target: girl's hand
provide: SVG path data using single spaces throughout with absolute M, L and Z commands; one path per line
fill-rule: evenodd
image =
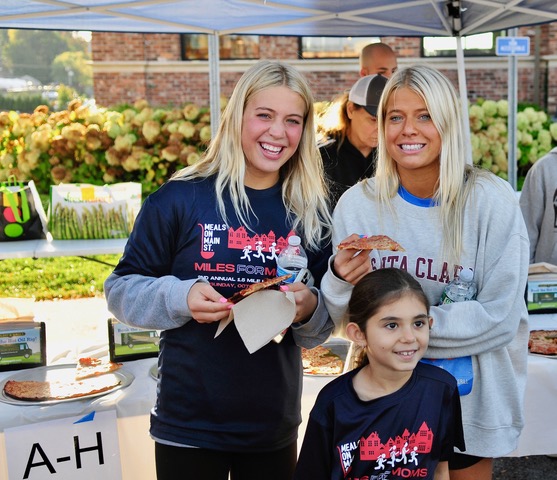
M 292 292 L 294 295 L 296 307 L 296 314 L 292 323 L 296 323 L 310 318 L 313 314 L 318 304 L 317 296 L 312 292 L 308 286 L 301 282 L 296 282 L 284 285 L 281 285 L 280 290 L 286 292 Z
M 192 314 L 193 319 L 199 323 L 209 323 L 226 319 L 233 304 L 229 302 L 209 284 L 204 282 L 197 282 L 190 289 L 187 299 L 188 306 Z
M 354 250 L 338 250 L 333 261 L 334 272 L 336 276 L 354 285 L 365 275 L 372 270 L 369 256 L 371 251 L 359 251 L 354 254 Z M 353 241 L 359 238 L 358 234 L 353 234 L 342 241 L 347 242 Z

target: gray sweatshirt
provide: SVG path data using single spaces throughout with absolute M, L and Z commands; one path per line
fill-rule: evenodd
M 462 397 L 463 419 L 467 454 L 488 457 L 502 456 L 515 449 L 523 424 L 523 400 L 527 370 L 528 315 L 524 298 L 527 278 L 529 244 L 526 229 L 514 192 L 507 182 L 494 176 L 492 181 L 480 179 L 465 207 L 464 218 L 463 251 L 460 267 L 474 269 L 478 289 L 477 300 L 432 307 L 433 327 L 426 358 L 450 358 L 471 356 L 474 372 L 472 393 Z M 454 278 L 454 267 L 449 267 L 442 255 L 441 228 L 437 207 L 418 206 L 403 199 L 398 195 L 392 200 L 395 214 L 387 209 L 381 210 L 374 198 L 375 179 L 368 179 L 354 186 L 342 196 L 334 213 L 333 226 L 333 247 L 352 233 L 369 235 L 386 234 L 405 247 L 406 252 L 372 251 L 371 256 L 372 268 L 395 267 L 407 270 L 420 282 L 432 305 L 437 305 L 446 284 Z M 321 284 L 327 307 L 338 329 L 353 287 L 334 275 L 330 267 Z
M 530 263 L 546 262 L 557 265 L 557 147 L 535 163 L 527 173 L 520 198 L 520 206 L 524 216 L 530 240 Z

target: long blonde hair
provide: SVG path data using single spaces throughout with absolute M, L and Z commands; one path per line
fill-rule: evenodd
M 235 213 L 243 224 L 248 225 L 247 219 L 252 210 L 244 185 L 246 165 L 241 143 L 242 125 L 243 116 L 246 105 L 253 96 L 261 91 L 272 87 L 285 86 L 300 95 L 305 104 L 303 133 L 297 150 L 281 169 L 283 201 L 291 218 L 293 229 L 301 232 L 307 243 L 307 247 L 314 250 L 320 246 L 322 240 L 329 237 L 331 221 L 327 200 L 327 195 L 321 158 L 317 147 L 314 123 L 313 96 L 307 80 L 293 67 L 281 62 L 264 60 L 258 62 L 246 71 L 237 83 L 229 101 L 223 112 L 217 133 L 200 162 L 178 171 L 171 180 L 185 180 L 216 175 L 216 195 L 219 211 L 225 222 L 228 217 L 225 207 L 222 193 L 227 189 L 233 202 Z
M 448 78 L 434 68 L 424 65 L 415 65 L 396 71 L 387 84 L 382 95 L 378 111 L 378 133 L 379 141 L 376 180 L 377 189 L 376 194 L 381 204 L 388 208 L 391 204 L 390 200 L 396 195 L 400 185 L 396 162 L 389 154 L 386 147 L 385 131 L 386 105 L 389 99 L 398 89 L 407 88 L 422 98 L 425 103 L 431 118 L 441 138 L 440 165 L 439 178 L 433 200 L 440 208 L 440 219 L 443 235 L 443 252 L 453 264 L 457 264 L 463 252 L 463 226 L 464 206 L 479 177 L 494 178 L 491 173 L 469 165 L 466 160 L 460 102 L 455 90 Z

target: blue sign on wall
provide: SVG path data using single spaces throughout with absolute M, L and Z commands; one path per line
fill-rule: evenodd
M 519 55 L 530 55 L 530 37 L 496 37 L 496 55 L 500 56 Z

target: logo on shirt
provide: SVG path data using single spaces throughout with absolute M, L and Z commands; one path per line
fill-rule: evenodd
M 357 450 L 359 443 L 357 442 L 350 442 L 337 446 L 341 462 L 342 469 L 345 476 L 350 470 L 351 465 L 354 458 L 354 451 Z
M 424 421 L 416 433 L 410 433 L 406 428 L 401 435 L 383 441 L 377 432 L 372 432 L 369 436 L 360 438 L 359 442 L 351 442 L 337 446 L 341 464 L 345 477 L 349 473 L 356 453 L 361 461 L 375 462 L 374 473 L 390 471 L 394 474 L 404 476 L 404 471 L 417 468 L 419 462 L 418 459 L 420 454 L 426 454 L 431 451 L 434 436 L 432 431 Z
M 247 229 L 242 226 L 237 229 L 229 228 L 224 224 L 218 224 L 202 223 L 198 224 L 201 230 L 201 254 L 202 258 L 207 260 L 212 258 L 215 253 L 215 246 L 224 245 L 225 240 L 228 249 L 234 249 L 243 251 L 239 259 L 250 261 L 257 259 L 264 264 L 267 260 L 276 261 L 277 255 L 288 243 L 287 237 L 277 237 L 273 231 L 266 234 L 258 234 L 250 235 Z M 225 231 L 227 234 L 227 239 L 223 239 Z M 294 232 L 290 232 L 288 236 L 294 234 Z
M 222 232 L 226 230 L 227 226 L 224 224 L 211 224 L 208 223 L 204 224 L 197 224 L 201 229 L 201 254 L 202 258 L 207 260 L 212 258 L 215 253 L 213 247 L 221 244 L 221 238 L 218 234 L 218 232 Z M 217 233 L 215 236 L 215 231 Z
M 244 227 L 230 228 L 225 224 L 199 223 L 198 226 L 201 230 L 200 241 L 200 255 L 204 261 L 194 263 L 194 269 L 210 282 L 213 287 L 240 288 L 245 288 L 253 283 L 276 275 L 276 262 L 278 255 L 288 244 L 288 237 L 296 233 L 292 231 L 285 237 L 276 235 L 272 230 L 267 233 L 261 233 L 253 234 Z M 214 257 L 217 251 L 224 254 L 218 256 L 224 260 L 218 263 Z

